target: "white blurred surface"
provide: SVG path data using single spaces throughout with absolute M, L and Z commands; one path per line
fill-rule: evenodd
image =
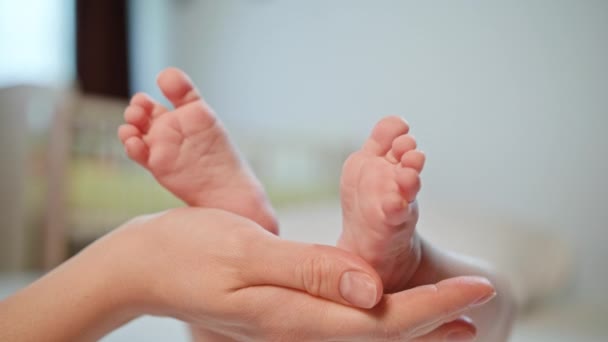
M 75 4 L 74 0 L 21 0 L 19 1 L 0 1 L 0 57 L 0 86 L 17 85 L 21 84 L 52 85 L 71 83 L 75 75 L 75 21 L 73 11 Z

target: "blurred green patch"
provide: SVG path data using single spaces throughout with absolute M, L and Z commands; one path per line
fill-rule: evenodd
M 71 163 L 69 173 L 69 207 L 75 210 L 92 209 L 102 211 L 110 214 L 116 212 L 133 214 L 151 212 L 184 205 L 162 187 L 158 185 L 152 176 L 140 167 L 120 167 L 97 160 L 78 160 Z
M 71 162 L 69 177 L 69 207 L 77 210 L 91 208 L 102 211 L 127 211 L 133 214 L 158 211 L 184 205 L 181 201 L 177 200 L 173 195 L 159 185 L 149 173 L 138 166 L 118 168 L 96 160 L 80 160 Z M 327 184 L 282 186 L 266 181 L 266 187 L 270 198 L 274 205 L 282 206 L 325 199 L 337 195 L 337 184 Z
M 137 215 L 160 211 L 185 205 L 170 193 L 159 185 L 149 173 L 137 165 L 129 163 L 111 163 L 96 159 L 80 159 L 72 161 L 70 165 L 68 181 L 69 192 L 68 203 L 70 228 L 77 239 L 88 239 L 99 236 Z M 269 196 L 274 206 L 279 208 L 300 203 L 312 202 L 329 198 L 337 197 L 337 184 L 316 184 L 312 186 L 284 186 L 265 181 Z

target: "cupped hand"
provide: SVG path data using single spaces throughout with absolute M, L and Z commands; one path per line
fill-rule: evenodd
M 372 267 L 359 258 L 334 247 L 299 243 L 280 239 L 245 218 L 215 209 L 182 208 L 131 221 L 101 242 L 119 244 L 123 248 L 111 248 L 123 262 L 117 268 L 124 276 L 124 284 L 129 284 L 131 305 L 139 307 L 142 313 L 170 316 L 235 340 L 286 341 L 308 341 L 441 340 L 451 333 L 461 331 L 475 333 L 471 323 L 462 317 L 470 308 L 487 302 L 494 294 L 493 286 L 482 277 L 458 277 L 384 296 L 380 279 Z

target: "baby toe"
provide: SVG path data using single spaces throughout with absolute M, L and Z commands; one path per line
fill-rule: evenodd
M 400 168 L 400 167 L 396 169 L 396 180 L 400 190 L 405 200 L 409 203 L 414 201 L 421 187 L 421 182 L 419 174 L 415 169 L 409 168 Z
M 132 136 L 126 140 L 124 144 L 127 155 L 133 160 L 140 164 L 145 166 L 146 162 L 148 158 L 149 152 L 148 146 L 145 143 L 140 137 L 136 136 Z
M 415 149 L 417 146 L 415 138 L 409 134 L 405 134 L 400 136 L 393 140 L 391 149 L 387 156 L 392 162 L 397 163 L 401 160 L 402 156 L 407 152 Z
M 129 105 L 124 112 L 124 118 L 126 122 L 138 128 L 140 131 L 145 133 L 149 129 L 150 121 L 150 113 L 142 107 L 138 105 Z
M 168 111 L 166 108 L 147 94 L 142 92 L 138 92 L 131 98 L 130 105 L 137 105 L 141 107 L 148 113 L 153 117 L 156 117 Z
M 179 69 L 174 67 L 169 67 L 162 71 L 157 77 L 157 84 L 167 99 L 177 108 L 189 103 L 201 100 L 201 97 L 189 76 Z
M 407 208 L 408 204 L 400 194 L 396 192 L 393 192 L 386 194 L 382 201 L 382 210 L 384 214 L 385 218 L 385 223 L 393 226 L 397 226 L 403 224 L 407 220 L 408 214 Z
M 393 140 L 399 136 L 405 134 L 409 131 L 409 126 L 405 120 L 397 116 L 389 116 L 380 120 L 373 129 L 370 137 L 365 144 L 364 148 L 377 155 L 385 155 L 391 148 Z
M 118 136 L 120 140 L 123 144 L 130 138 L 136 136 L 141 136 L 141 133 L 138 128 L 130 124 L 124 124 L 119 127 L 118 132 Z
M 411 168 L 415 170 L 419 173 L 422 172 L 426 159 L 425 155 L 422 151 L 416 150 L 412 150 L 403 154 L 401 158 L 401 165 L 405 168 Z

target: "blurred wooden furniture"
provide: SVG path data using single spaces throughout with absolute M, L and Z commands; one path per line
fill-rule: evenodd
M 43 267 L 47 270 L 51 269 L 65 260 L 69 255 L 68 249 L 74 227 L 72 218 L 75 211 L 70 202 L 70 167 L 75 158 L 80 154 L 85 154 L 93 158 L 102 158 L 98 147 L 104 143 L 117 145 L 116 130 L 122 118 L 122 113 L 127 103 L 125 99 L 110 98 L 82 94 L 76 86 L 61 95 L 53 117 L 50 133 L 47 158 L 48 172 L 48 186 L 46 196 L 46 207 L 43 226 Z M 118 159 L 116 148 L 109 154 Z M 100 145 L 89 141 L 102 142 Z
M 94 221 L 87 215 L 76 224 L 74 219 L 79 209 L 74 207 L 74 188 L 72 170 L 75 161 L 84 155 L 91 160 L 103 160 L 101 164 L 118 163 L 124 156 L 116 137 L 116 130 L 121 120 L 127 100 L 84 95 L 75 86 L 60 90 L 47 87 L 25 85 L 0 88 L 0 218 L 0 270 L 19 270 L 32 267 L 42 267 L 45 271 L 54 268 L 69 256 L 75 228 L 83 222 Z M 98 217 L 103 217 L 105 213 L 99 213 Z
M 64 261 L 67 257 L 66 206 L 67 197 L 66 182 L 69 157 L 69 149 L 71 138 L 70 122 L 74 106 L 75 96 L 73 91 L 69 90 L 61 95 L 54 113 L 49 133 L 49 141 L 47 153 L 47 190 L 45 198 L 45 207 L 42 231 L 42 265 L 44 270 L 50 270 Z
M 0 166 L 0 215 L 3 219 L 0 242 L 0 270 L 22 270 L 26 268 L 41 266 L 47 270 L 52 268 L 64 260 L 66 256 L 65 206 L 66 200 L 65 179 L 68 159 L 67 152 L 70 139 L 69 124 L 72 102 L 69 91 L 64 92 L 48 87 L 29 85 L 22 85 L 0 89 Z M 40 202 L 32 193 L 41 194 L 44 199 Z
M 29 96 L 35 89 L 26 85 L 6 88 L 0 88 L 0 216 L 2 220 L 0 224 L 0 270 L 16 270 L 24 267 L 24 250 L 25 236 L 23 226 L 23 184 L 26 125 L 26 119 L 25 115 Z

